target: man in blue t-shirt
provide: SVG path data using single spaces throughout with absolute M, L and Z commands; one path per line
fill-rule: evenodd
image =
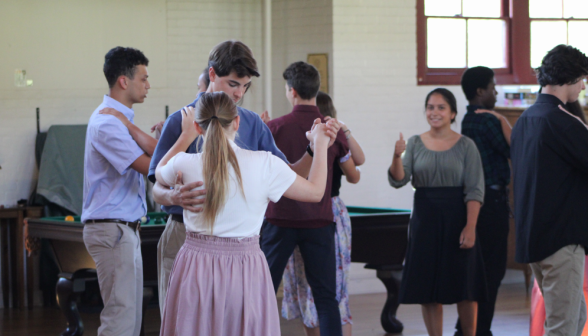
M 148 178 L 154 183 L 153 194 L 155 201 L 162 205 L 164 211 L 170 214 L 167 224 L 158 244 L 158 280 L 160 309 L 162 314 L 166 295 L 169 277 L 175 258 L 185 239 L 185 227 L 183 221 L 183 209 L 198 212 L 202 210 L 201 205 L 204 201 L 203 196 L 206 190 L 192 190 L 202 185 L 202 181 L 181 185 L 181 173 L 177 179 L 177 185 L 172 189 L 167 188 L 156 182 L 155 177 L 155 170 L 160 160 L 175 143 L 182 131 L 181 126 L 182 117 L 179 111 L 171 115 L 166 122 L 151 161 Z M 240 101 L 251 85 L 251 78 L 260 76 L 257 65 L 250 48 L 241 42 L 230 40 L 221 43 L 214 47 L 210 53 L 208 62 L 210 82 L 207 92 L 215 92 L 222 91 L 228 94 L 236 104 Z M 239 147 L 250 150 L 259 150 L 268 151 L 289 163 L 283 153 L 277 148 L 271 133 L 258 114 L 238 106 L 238 113 L 240 117 L 240 125 L 235 142 Z M 290 166 L 296 173 L 304 177 L 308 176 L 312 160 L 310 154 L 306 153 L 298 161 Z M 333 142 L 338 129 L 338 124 L 334 122 L 328 124 L 332 127 L 328 132 Z M 186 149 L 186 153 L 198 153 L 197 140 Z M 201 94 L 189 105 L 194 107 Z M 308 125 L 309 131 L 312 125 Z

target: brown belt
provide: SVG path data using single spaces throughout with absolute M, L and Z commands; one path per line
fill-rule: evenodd
M 174 214 L 170 215 L 172 216 L 172 220 L 173 220 L 177 222 L 184 223 L 183 215 L 179 215 Z
M 120 220 L 118 219 L 92 219 L 84 222 L 84 224 L 88 224 L 109 223 L 115 223 L 125 225 L 131 228 L 135 231 L 140 231 L 141 221 L 142 220 L 137 220 L 132 222 Z

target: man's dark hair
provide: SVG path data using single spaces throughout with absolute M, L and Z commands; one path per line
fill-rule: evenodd
M 208 87 L 210 83 L 209 69 L 208 67 L 204 69 L 202 73 L 203 77 L 206 87 Z
M 480 66 L 469 68 L 463 73 L 461 80 L 461 86 L 467 100 L 472 100 L 476 97 L 478 88 L 486 89 L 492 81 L 494 77 L 494 71 L 488 67 Z
M 456 116 L 451 120 L 451 123 L 454 123 L 458 112 L 457 111 L 457 104 L 456 99 L 452 92 L 444 88 L 437 88 L 428 93 L 426 97 L 425 104 L 425 110 L 427 106 L 430 98 L 433 94 L 440 94 L 448 105 L 449 105 L 451 112 L 455 113 Z
M 588 75 L 588 57 L 578 49 L 568 45 L 558 45 L 548 52 L 542 61 L 541 66 L 535 69 L 539 85 L 543 87 L 547 85 L 559 85 L 574 84 L 582 77 Z
M 140 50 L 128 47 L 126 48 L 118 46 L 110 50 L 105 56 L 105 62 L 103 67 L 103 71 L 110 88 L 114 87 L 117 80 L 120 76 L 125 76 L 132 80 L 136 69 L 136 65 L 141 65 L 148 66 L 149 61 Z
M 208 66 L 213 68 L 217 76 L 221 77 L 228 76 L 233 71 L 235 71 L 238 77 L 242 78 L 247 76 L 252 77 L 260 77 L 256 61 L 253 56 L 251 49 L 242 42 L 233 40 L 229 40 L 219 44 L 212 49 L 209 56 Z
M 283 78 L 287 81 L 287 85 L 291 88 L 295 89 L 300 97 L 305 100 L 308 100 L 316 97 L 319 91 L 320 85 L 320 75 L 317 69 L 313 65 L 300 61 L 291 64 L 283 73 Z

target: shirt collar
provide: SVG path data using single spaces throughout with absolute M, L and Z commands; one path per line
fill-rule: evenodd
M 228 139 L 229 142 L 231 147 L 232 147 L 233 150 L 235 150 L 239 148 L 241 148 L 232 140 Z
M 555 96 L 550 94 L 546 94 L 542 93 L 543 94 L 539 94 L 538 99 L 537 97 L 536 103 L 543 103 L 547 104 L 560 105 L 564 106 L 565 105 L 560 99 Z
M 310 112 L 315 113 L 320 113 L 319 109 L 317 106 L 313 105 L 295 105 L 293 108 L 292 112 L 306 113 Z
M 133 121 L 134 115 L 134 110 L 129 108 L 123 104 L 107 95 L 104 96 L 103 104 L 120 112 L 124 115 L 131 121 Z
M 475 113 L 476 110 L 481 109 L 486 109 L 483 106 L 479 105 L 468 105 L 467 108 L 467 113 Z

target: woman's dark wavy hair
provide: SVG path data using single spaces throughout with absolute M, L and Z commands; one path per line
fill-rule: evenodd
M 430 98 L 433 94 L 440 94 L 449 106 L 451 111 L 451 112 L 455 113 L 455 117 L 451 120 L 451 123 L 454 123 L 458 112 L 457 111 L 457 104 L 456 99 L 452 92 L 447 89 L 443 88 L 437 88 L 428 93 L 426 97 L 425 102 L 425 109 L 426 109 L 428 102 Z
M 549 51 L 542 61 L 541 66 L 535 69 L 537 77 L 538 83 L 543 87 L 547 85 L 559 85 L 574 84 L 582 77 L 588 75 L 588 57 L 579 50 L 571 46 L 562 44 L 555 47 Z

